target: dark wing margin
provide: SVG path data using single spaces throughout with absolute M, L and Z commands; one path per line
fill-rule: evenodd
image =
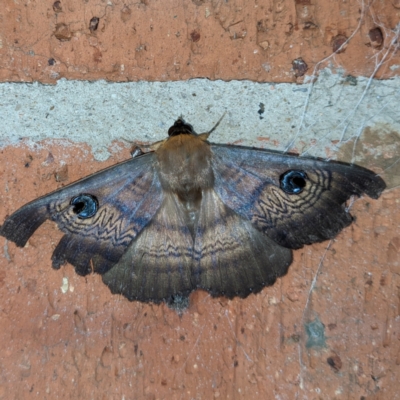
M 126 250 L 128 246 L 151 220 L 163 202 L 163 194 L 160 183 L 154 168 L 154 154 L 147 154 L 116 165 L 48 194 L 25 205 L 8 217 L 0 229 L 0 234 L 22 247 L 39 226 L 47 219 L 55 221 L 60 230 L 66 234 L 61 240 L 54 251 L 52 258 L 54 268 L 58 268 L 67 261 L 75 267 L 77 274 L 85 275 L 92 271 L 103 273 L 113 266 Z M 84 193 L 88 193 L 96 198 L 98 203 L 98 210 L 92 217 L 83 219 L 78 217 L 71 204 L 71 199 Z
M 252 223 L 228 208 L 213 190 L 205 190 L 203 196 L 198 224 L 196 232 L 194 248 L 194 261 L 192 273 L 194 288 L 200 288 L 208 291 L 213 296 L 224 296 L 230 298 L 237 296 L 244 298 L 251 293 L 256 293 L 266 286 L 273 285 L 278 277 L 285 275 L 292 260 L 292 251 L 281 246 L 253 227 Z
M 331 239 L 352 222 L 352 217 L 347 211 L 344 203 L 353 195 L 359 196 L 364 193 L 373 198 L 378 198 L 385 187 L 384 180 L 371 171 L 354 165 L 303 158 L 269 151 L 219 145 L 212 145 L 213 156 L 212 160 L 215 179 L 215 190 L 226 205 L 231 209 L 251 221 L 254 226 L 276 242 L 285 247 L 296 249 L 304 245 Z M 303 171 L 307 177 L 305 186 L 299 194 L 287 193 L 281 188 L 280 179 L 287 171 Z

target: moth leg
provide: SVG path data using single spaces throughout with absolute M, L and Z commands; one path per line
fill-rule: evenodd
M 133 141 L 124 137 L 121 137 L 122 140 L 128 143 L 131 147 L 130 153 L 132 158 L 135 158 L 144 154 L 152 152 L 155 150 L 153 147 L 157 142 L 153 144 L 146 144 L 140 145 Z
M 155 152 L 165 141 L 164 139 L 163 141 L 159 141 L 151 144 L 141 145 L 143 146 L 133 145 L 130 152 L 133 159 L 134 158 L 140 156 L 144 154 Z
M 130 153 L 132 158 L 134 158 L 144 154 L 143 150 L 139 147 L 139 146 L 135 145 L 131 148 Z

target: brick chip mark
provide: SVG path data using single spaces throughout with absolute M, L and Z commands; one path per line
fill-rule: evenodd
M 12 261 L 8 251 L 8 240 L 6 240 L 3 248 L 4 250 L 4 255 L 8 262 L 11 262 Z

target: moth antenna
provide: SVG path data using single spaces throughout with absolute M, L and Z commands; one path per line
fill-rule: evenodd
M 155 151 L 162 145 L 166 142 L 166 139 L 160 141 L 158 141 L 149 145 L 148 146 L 149 152 L 151 152 Z
M 227 112 L 225 111 L 223 115 L 222 115 L 218 121 L 210 131 L 202 133 L 198 135 L 202 140 L 207 140 L 211 133 L 218 127 L 222 120 L 225 116 Z

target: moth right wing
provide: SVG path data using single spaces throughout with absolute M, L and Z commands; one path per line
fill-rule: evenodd
M 224 204 L 214 190 L 210 189 L 203 192 L 199 219 L 195 237 L 192 273 L 192 278 L 195 288 L 201 288 L 210 292 L 212 296 L 224 296 L 230 298 L 237 296 L 245 297 L 251 293 L 256 293 L 266 286 L 272 285 L 278 277 L 285 275 L 292 260 L 292 251 L 276 243 L 267 236 L 255 228 L 249 220 L 234 212 Z
M 378 198 L 385 186 L 383 179 L 370 170 L 354 165 L 298 157 L 265 150 L 219 145 L 212 145 L 212 160 L 215 179 L 214 188 L 225 205 L 252 222 L 255 227 L 281 246 L 296 249 L 315 242 L 320 242 L 335 237 L 341 230 L 352 222 L 352 218 L 343 204 L 353 195 L 360 195 L 364 193 L 373 198 Z

